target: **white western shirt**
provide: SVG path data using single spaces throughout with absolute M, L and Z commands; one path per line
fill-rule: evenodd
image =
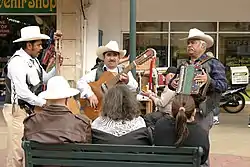
M 12 99 L 11 97 L 12 104 L 14 101 L 14 92 L 13 87 L 15 90 L 16 95 L 15 99 L 16 99 L 15 103 L 17 104 L 17 99 L 21 99 L 32 105 L 39 106 L 43 106 L 46 102 L 47 101 L 37 96 L 29 90 L 26 80 L 27 79 L 29 83 L 35 86 L 40 82 L 39 76 L 37 70 L 41 70 L 42 68 L 43 81 L 45 84 L 51 77 L 55 76 L 56 72 L 55 68 L 52 69 L 49 73 L 45 72 L 45 71 L 41 66 L 37 58 L 35 60 L 22 49 L 21 49 L 17 51 L 16 51 L 14 55 L 18 55 L 20 56 L 16 56 L 12 59 L 10 61 L 8 65 L 8 77 L 11 81 L 11 90 L 12 94 L 11 95 Z
M 95 81 L 96 73 L 97 69 L 93 69 L 95 70 L 92 70 L 88 73 L 83 76 L 77 83 L 77 88 L 81 93 L 81 98 L 87 98 L 93 95 L 94 94 L 91 88 L 88 84 L 88 83 L 93 82 Z M 137 82 L 134 78 L 131 72 L 128 72 L 129 81 L 127 85 L 128 87 L 131 91 L 136 91 L 137 87 L 138 87 L 138 83 Z M 118 73 L 118 68 L 112 69 L 108 69 L 106 65 L 104 65 L 103 68 L 106 68 L 107 71 Z

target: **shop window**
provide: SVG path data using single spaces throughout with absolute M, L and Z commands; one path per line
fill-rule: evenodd
M 168 31 L 168 22 L 137 22 L 136 25 L 136 31 L 141 32 L 157 32 Z
M 250 70 L 250 34 L 220 34 L 219 37 L 219 55 L 220 61 L 224 63 L 229 69 L 229 67 L 238 66 L 247 66 Z
M 168 45 L 168 34 L 157 34 L 154 33 L 150 34 L 136 34 L 136 45 L 137 55 L 138 55 L 150 47 L 155 49 L 157 52 L 157 62 L 156 60 L 157 67 L 167 67 L 167 61 Z M 128 33 L 124 33 L 123 36 L 123 46 L 129 53 L 129 35 Z
M 220 22 L 219 25 L 219 31 L 223 31 L 236 32 L 243 32 L 250 31 L 250 22 Z
M 188 32 L 191 28 L 197 28 L 203 31 L 208 32 L 216 32 L 217 28 L 217 23 L 215 22 L 171 22 L 170 24 L 171 30 L 171 32 L 176 31 L 184 32 Z
M 189 58 L 186 51 L 187 43 L 187 41 L 185 40 L 179 40 L 185 38 L 188 36 L 188 33 L 181 33 L 175 34 L 177 33 L 172 33 L 170 36 L 170 48 L 171 62 L 171 66 L 178 66 L 182 63 L 181 62 L 185 61 Z M 214 38 L 215 42 L 212 48 L 207 49 L 207 53 L 209 51 L 213 53 L 215 56 L 216 50 L 216 34 L 208 34 L 210 35 Z
M 46 15 L 42 16 L 26 15 L 0 15 L 0 68 L 0 72 L 2 73 L 3 68 L 8 60 L 14 53 L 14 52 L 20 48 L 19 44 L 17 43 L 13 43 L 13 41 L 19 38 L 20 38 L 20 29 L 26 26 L 34 25 L 39 26 L 40 26 L 41 32 L 42 33 L 49 35 L 56 29 L 56 15 Z M 4 100 L 5 91 L 4 78 L 0 78 L 0 101 Z M 43 47 L 46 48 L 49 44 L 45 42 Z M 41 54 L 39 58 L 41 58 L 43 54 Z

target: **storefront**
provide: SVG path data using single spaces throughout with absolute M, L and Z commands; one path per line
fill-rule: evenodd
M 186 58 L 186 42 L 179 39 L 187 37 L 189 29 L 195 27 L 200 29 L 214 38 L 215 42 L 214 46 L 208 50 L 212 52 L 217 58 L 223 62 L 226 67 L 232 66 L 247 65 L 250 69 L 250 17 L 250 12 L 249 8 L 250 4 L 250 0 L 240 0 L 242 2 L 222 0 L 218 1 L 212 0 L 207 4 L 197 0 L 188 1 L 160 0 L 137 0 L 137 51 L 138 53 L 144 50 L 148 47 L 154 47 L 157 51 L 157 67 L 177 66 L 182 60 Z M 106 43 L 110 40 L 117 40 L 125 49 L 129 49 L 129 0 L 107 0 L 104 2 L 99 0 L 99 23 L 98 28 L 103 31 L 103 43 Z
M 62 54 L 64 58 L 64 63 L 61 69 L 61 74 L 67 78 L 71 83 L 74 86 L 76 82 L 82 74 L 82 52 L 81 43 L 83 42 L 81 34 L 83 30 L 82 25 L 82 15 L 81 11 L 79 7 L 81 0 L 32 0 L 28 1 L 24 0 L 0 0 L 0 69 L 0 73 L 2 70 L 9 58 L 19 47 L 18 45 L 13 43 L 12 41 L 20 37 L 20 29 L 25 26 L 34 25 L 40 26 L 41 32 L 50 36 L 51 36 L 56 29 L 60 29 L 63 33 L 62 50 Z M 0 101 L 4 100 L 5 89 L 4 78 L 0 78 Z M 49 43 L 48 41 L 44 43 L 44 48 L 48 47 Z M 43 55 L 42 53 L 38 58 L 42 59 Z

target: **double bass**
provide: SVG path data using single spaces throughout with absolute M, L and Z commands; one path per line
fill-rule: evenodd
M 54 35 L 55 45 L 55 61 L 56 75 L 60 75 L 61 71 L 60 69 L 61 65 L 60 67 L 60 62 L 62 50 L 62 35 L 63 35 L 61 31 L 59 30 L 57 30 Z M 80 114 L 80 107 L 78 103 L 74 97 L 71 97 L 69 98 L 67 104 L 68 102 L 67 106 L 72 113 L 75 114 Z M 59 82 L 58 84 L 60 84 Z
M 108 91 L 107 90 L 111 88 L 119 82 L 120 75 L 123 73 L 127 74 L 130 71 L 138 65 L 140 65 L 144 63 L 150 59 L 156 56 L 156 52 L 154 49 L 150 48 L 149 48 L 142 53 L 131 63 L 121 72 L 116 75 L 114 73 L 107 71 L 105 71 L 97 81 L 89 83 L 90 86 L 93 92 L 96 96 L 98 100 L 98 104 L 96 108 L 92 108 L 89 103 L 88 99 L 82 99 L 81 97 L 80 102 L 81 108 L 86 116 L 90 118 L 92 120 L 96 119 L 100 114 L 102 110 L 102 103 L 104 93 Z

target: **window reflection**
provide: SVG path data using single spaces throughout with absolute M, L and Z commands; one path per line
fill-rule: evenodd
M 250 31 L 250 22 L 220 22 L 219 25 L 219 31 L 230 31 L 238 32 L 242 31 L 240 32 Z
M 151 33 L 153 34 L 136 34 L 136 44 L 137 56 L 148 48 L 152 47 L 153 48 L 157 51 L 157 58 L 156 65 L 159 67 L 167 67 L 167 61 L 168 45 L 168 35 L 166 34 L 157 34 Z M 127 34 L 123 34 L 123 43 L 124 49 L 127 49 L 129 53 L 129 34 L 125 33 Z
M 156 32 L 156 31 L 160 32 L 164 31 L 168 31 L 168 22 L 137 22 L 136 25 L 136 31 L 141 32 L 146 32 L 144 31 L 152 32 Z
M 250 67 L 250 58 L 249 60 L 250 54 L 250 34 L 220 34 L 219 37 L 219 56 L 221 61 L 227 66 L 247 66 L 249 69 Z
M 216 31 L 217 27 L 217 23 L 215 22 L 171 22 L 170 27 L 171 27 L 171 31 L 182 31 L 187 32 L 192 28 L 197 28 L 203 31 L 213 32 Z
M 235 66 L 246 65 L 250 68 L 250 58 L 249 60 L 250 52 L 250 22 L 219 22 L 219 29 L 217 29 L 217 22 L 170 22 L 170 65 L 177 66 L 183 60 L 187 59 L 186 48 L 186 41 L 179 40 L 188 36 L 188 31 L 192 28 L 197 28 L 205 32 L 210 32 L 215 42 L 212 48 L 206 50 L 212 52 L 216 56 L 218 53 L 219 60 L 226 66 Z M 152 47 L 156 49 L 158 54 L 158 59 L 157 63 L 159 67 L 164 67 L 168 65 L 168 60 L 167 56 L 168 50 L 168 22 L 138 22 L 137 25 L 137 43 L 137 54 L 143 51 L 148 47 Z M 124 39 L 123 43 L 125 48 L 129 50 L 129 34 L 124 34 Z M 218 52 L 217 54 L 216 52 L 217 34 L 219 35 Z M 144 31 L 151 32 L 149 33 L 141 33 Z M 234 32 L 238 33 L 227 33 L 227 31 Z

